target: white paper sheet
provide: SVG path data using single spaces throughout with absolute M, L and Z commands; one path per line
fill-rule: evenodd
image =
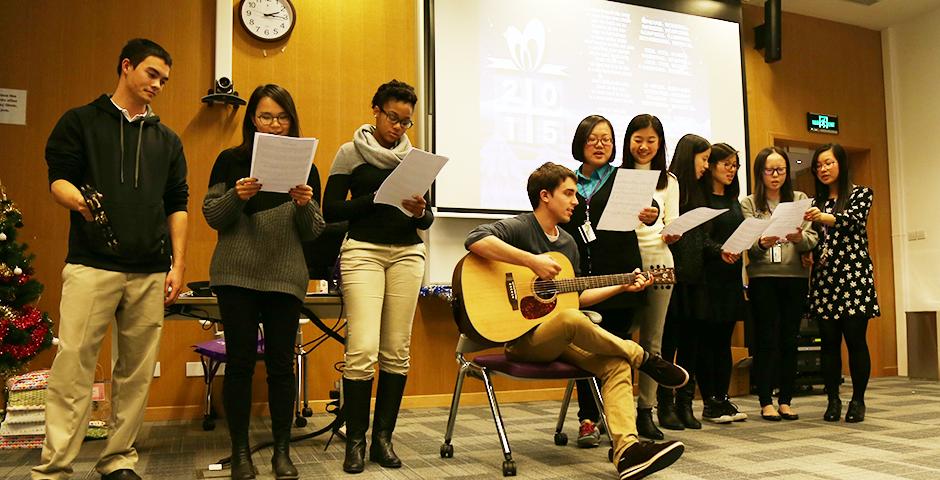
M 417 149 L 412 149 L 390 175 L 386 179 L 379 188 L 373 202 L 395 206 L 407 215 L 414 216 L 402 206 L 402 200 L 409 199 L 415 195 L 422 195 L 428 191 L 433 181 L 441 169 L 447 163 L 448 158 Z
M 771 223 L 763 233 L 762 237 L 777 237 L 781 239 L 785 239 L 786 235 L 796 232 L 799 227 L 804 223 L 803 216 L 806 210 L 810 208 L 812 202 L 811 198 L 801 200 L 792 202 L 786 202 L 778 204 L 771 217 Z
M 255 132 L 250 176 L 258 179 L 262 186 L 261 191 L 271 192 L 286 193 L 292 188 L 298 185 L 306 184 L 311 169 L 318 144 L 318 138 L 300 138 L 261 133 Z
M 626 232 L 635 230 L 640 222 L 638 216 L 643 209 L 651 206 L 653 196 L 660 173 L 656 171 L 629 169 L 617 169 L 612 190 L 603 214 L 598 223 L 597 230 Z
M 714 209 L 706 207 L 699 207 L 683 214 L 674 220 L 662 230 L 661 235 L 681 235 L 690 230 L 706 222 L 728 210 L 729 209 Z
M 0 88 L 0 123 L 5 124 L 22 125 L 26 125 L 27 90 Z
M 751 247 L 767 228 L 771 221 L 770 219 L 761 219 L 753 218 L 746 218 L 725 242 L 722 246 L 722 250 L 735 254 L 739 254 Z

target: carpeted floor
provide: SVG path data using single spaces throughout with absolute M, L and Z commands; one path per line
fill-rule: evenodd
M 667 432 L 667 438 L 684 441 L 687 452 L 676 464 L 651 478 L 684 480 L 699 479 L 731 480 L 742 479 L 908 479 L 917 480 L 940 479 L 940 384 L 897 377 L 873 379 L 869 387 L 867 420 L 861 424 L 827 423 L 821 419 L 825 404 L 824 395 L 798 397 L 793 403 L 802 418 L 794 422 L 768 422 L 760 419 L 756 396 L 733 399 L 751 417 L 745 422 L 722 426 L 707 424 L 699 431 Z M 337 438 L 325 451 L 326 435 L 297 443 L 291 449 L 303 479 L 501 479 L 502 456 L 487 406 L 461 407 L 454 439 L 455 457 L 444 460 L 438 455 L 446 422 L 447 408 L 403 410 L 395 435 L 396 449 L 405 466 L 393 471 L 369 463 L 364 473 L 351 478 L 342 472 L 343 442 Z M 555 402 L 505 404 L 501 406 L 519 478 L 542 479 L 616 478 L 605 447 L 586 450 L 576 448 L 576 406 L 572 404 L 566 430 L 572 441 L 565 447 L 555 446 L 552 439 L 559 404 Z M 146 479 L 180 480 L 224 475 L 228 472 L 208 472 L 207 465 L 228 454 L 227 431 L 222 420 L 215 431 L 204 432 L 199 421 L 185 422 L 154 422 L 144 425 L 137 444 L 141 457 L 137 470 Z M 0 478 L 27 479 L 29 467 L 38 461 L 39 451 L 0 451 Z M 76 464 L 74 478 L 98 479 L 93 466 L 103 442 L 87 442 Z M 272 479 L 269 448 L 253 455 L 261 479 Z M 253 442 L 269 440 L 267 418 L 257 418 L 252 427 Z M 306 428 L 294 430 L 296 435 L 325 426 L 332 416 L 317 413 Z M 696 415 L 701 415 L 701 403 L 696 401 Z

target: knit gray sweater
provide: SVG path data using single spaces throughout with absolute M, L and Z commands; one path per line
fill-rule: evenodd
M 272 208 L 249 214 L 244 213 L 246 202 L 238 198 L 234 188 L 228 188 L 225 182 L 219 182 L 210 187 L 204 201 L 203 212 L 208 224 L 218 231 L 218 240 L 210 265 L 210 286 L 236 286 L 260 291 L 288 293 L 301 299 L 305 297 L 309 276 L 304 257 L 301 242 L 315 239 L 325 227 L 318 203 L 315 198 L 303 207 L 298 207 L 289 201 Z

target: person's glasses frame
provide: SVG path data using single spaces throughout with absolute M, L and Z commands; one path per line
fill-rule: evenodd
M 400 124 L 403 128 L 408 129 L 412 127 L 415 123 L 410 119 L 402 119 L 394 112 L 386 112 L 383 108 L 379 107 L 379 111 L 385 115 L 388 121 L 393 124 Z
M 265 113 L 255 116 L 262 125 L 269 126 L 273 124 L 276 119 L 279 125 L 288 125 L 292 122 L 291 117 L 288 113 L 284 113 L 277 115 L 272 115 Z

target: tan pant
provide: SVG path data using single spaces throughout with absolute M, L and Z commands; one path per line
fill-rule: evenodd
M 547 362 L 559 359 L 591 372 L 602 381 L 602 390 L 608 427 L 614 446 L 613 464 L 617 464 L 621 455 L 628 447 L 637 442 L 637 432 L 635 422 L 636 411 L 634 403 L 631 369 L 639 367 L 643 360 L 644 350 L 633 341 L 620 339 L 592 322 L 579 310 L 565 310 L 506 347 L 507 357 L 521 361 Z
M 133 445 L 142 423 L 157 355 L 163 320 L 163 290 L 166 273 L 132 274 L 104 270 L 68 263 L 62 273 L 63 283 L 58 336 L 60 342 L 52 367 L 46 398 L 46 436 L 40 464 L 32 469 L 32 479 L 53 479 L 68 478 L 73 471 L 71 464 L 78 454 L 86 432 L 90 415 L 91 391 L 101 345 L 109 325 L 116 320 L 119 356 L 112 372 L 111 405 L 112 411 L 109 428 L 109 436 L 96 466 L 98 473 L 106 474 L 119 469 L 133 469 L 138 461 L 137 453 Z
M 346 239 L 341 250 L 342 287 L 347 320 L 347 330 L 344 377 L 351 380 L 368 380 L 374 377 L 374 367 L 377 362 L 380 369 L 394 374 L 407 375 L 410 365 L 410 348 L 412 325 L 418 297 L 425 270 L 426 249 L 424 244 L 408 245 L 385 245 Z

